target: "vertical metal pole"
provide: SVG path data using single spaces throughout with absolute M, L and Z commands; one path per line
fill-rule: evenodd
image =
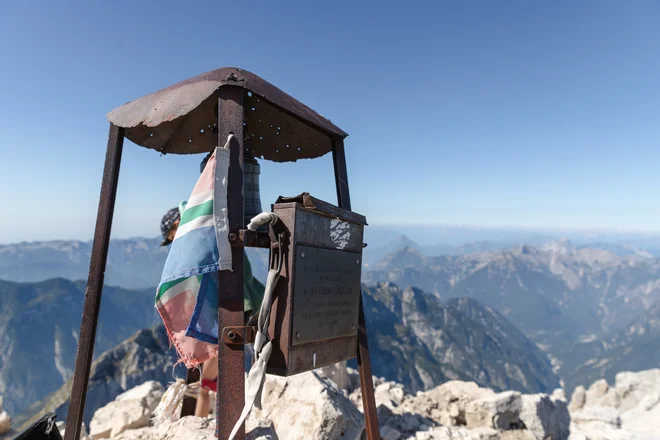
M 232 263 L 233 271 L 219 271 L 219 289 L 218 326 L 219 330 L 218 363 L 216 410 L 217 435 L 220 440 L 227 440 L 236 422 L 239 418 L 245 403 L 244 352 L 244 345 L 234 346 L 226 345 L 223 340 L 223 329 L 228 326 L 244 326 L 244 251 L 243 247 L 232 247 Z M 237 87 L 221 87 L 219 91 L 218 132 L 218 142 L 222 147 L 230 134 L 235 135 L 230 145 L 230 162 L 228 184 L 228 215 L 229 231 L 236 233 L 244 226 L 243 182 L 244 136 L 243 130 L 245 89 Z M 236 437 L 237 440 L 244 440 L 245 430 L 243 426 Z
M 380 440 L 371 366 L 368 348 L 367 332 L 362 300 L 362 296 L 360 296 L 358 321 L 358 353 L 357 357 L 360 380 L 367 437 L 368 440 Z M 338 201 L 339 207 L 350 211 L 351 207 L 345 153 L 343 139 L 339 138 L 333 138 L 333 160 Z
M 184 396 L 182 403 L 180 415 L 181 417 L 190 416 L 194 415 L 196 410 L 197 398 L 189 396 Z M 198 382 L 200 379 L 200 370 L 197 368 L 187 369 L 186 384 L 192 384 Z
M 66 424 L 65 440 L 78 440 L 80 436 L 88 383 L 92 361 L 98 319 L 113 217 L 124 138 L 124 129 L 111 124 L 110 129 L 102 182 L 87 286 L 86 291 L 74 374 Z

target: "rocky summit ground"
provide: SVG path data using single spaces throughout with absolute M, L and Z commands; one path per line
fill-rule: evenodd
M 612 386 L 602 379 L 588 388 L 578 387 L 568 404 L 560 388 L 551 394 L 524 394 L 514 391 L 496 392 L 472 382 L 449 381 L 428 391 L 408 395 L 401 384 L 374 378 L 380 432 L 383 440 L 639 440 L 660 439 L 660 368 L 636 373 L 621 372 Z M 268 376 L 263 393 L 262 410 L 253 409 L 246 424 L 248 440 L 361 440 L 366 438 L 358 373 L 351 369 L 349 390 L 341 390 L 318 370 L 286 378 Z M 171 423 L 153 426 L 152 415 L 164 392 L 163 386 L 156 381 L 149 381 L 120 395 L 112 402 L 96 411 L 88 427 L 84 427 L 83 439 L 146 440 L 214 440 L 215 421 L 212 413 L 208 418 L 186 417 Z M 9 420 L 1 427 L 7 432 L 10 428 L 10 418 L 6 413 L 0 413 L 0 421 Z M 66 431 L 63 422 L 57 422 L 61 432 Z

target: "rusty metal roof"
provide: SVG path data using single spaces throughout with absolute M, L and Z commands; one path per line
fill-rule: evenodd
M 337 136 L 343 138 L 348 135 L 330 121 L 271 84 L 254 74 L 239 68 L 220 68 L 181 82 L 130 102 L 108 113 L 107 117 L 110 122 L 125 129 L 125 136 L 138 145 L 165 153 L 176 154 L 188 154 L 208 152 L 217 145 L 217 136 L 213 132 L 217 119 L 217 91 L 224 86 L 237 86 L 246 90 L 246 131 L 245 148 L 255 156 L 278 162 L 294 161 L 298 159 L 319 157 L 332 150 L 331 138 Z

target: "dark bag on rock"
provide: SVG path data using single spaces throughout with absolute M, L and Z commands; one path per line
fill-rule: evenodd
M 62 437 L 55 423 L 56 415 L 52 413 L 46 415 L 32 425 L 26 430 L 14 438 L 13 440 L 62 440 Z

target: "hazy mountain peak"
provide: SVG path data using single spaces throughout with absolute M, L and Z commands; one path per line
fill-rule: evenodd
M 560 239 L 560 240 L 548 242 L 542 245 L 541 249 L 556 255 L 566 256 L 570 255 L 574 255 L 577 250 L 576 246 L 572 242 L 567 239 Z

